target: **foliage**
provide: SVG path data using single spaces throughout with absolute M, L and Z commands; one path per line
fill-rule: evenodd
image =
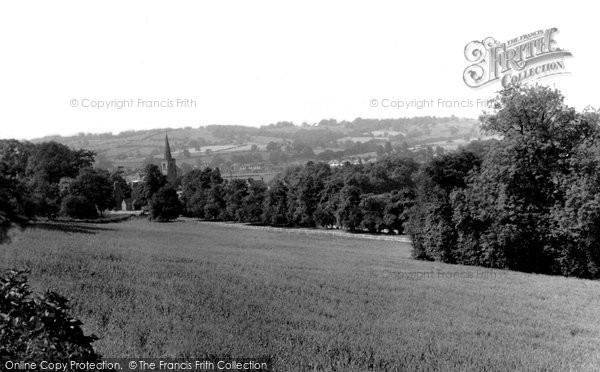
M 149 202 L 150 214 L 150 219 L 160 222 L 167 222 L 176 219 L 182 213 L 182 207 L 179 198 L 175 189 L 167 185 L 159 189 L 152 197 Z
M 81 219 L 93 219 L 98 217 L 98 213 L 94 203 L 88 200 L 87 197 L 78 195 L 69 195 L 62 199 L 61 206 L 60 214 L 64 216 Z
M 213 220 L 231 220 L 241 222 L 261 223 L 276 226 L 329 227 L 339 227 L 351 230 L 366 230 L 380 232 L 386 230 L 390 233 L 403 232 L 408 210 L 412 204 L 414 183 L 412 177 L 419 165 L 412 159 L 396 154 L 392 154 L 373 164 L 361 165 L 347 164 L 343 167 L 333 168 L 327 164 L 308 162 L 303 166 L 289 167 L 272 181 L 268 187 L 261 181 L 234 179 L 224 182 L 217 167 L 192 170 L 182 178 L 182 198 L 186 215 Z M 361 209 L 367 205 L 361 202 L 365 194 L 370 194 L 380 205 L 364 215 Z M 378 222 L 374 224 L 367 221 L 363 222 L 363 215 Z
M 42 360 L 50 360 L 54 362 L 83 361 L 93 362 L 99 361 L 100 357 L 94 350 L 91 344 L 97 339 L 94 335 L 86 336 L 81 328 L 82 323 L 69 315 L 69 308 L 67 299 L 56 293 L 49 291 L 42 295 L 36 296 L 30 291 L 25 273 L 11 270 L 0 275 L 0 363 L 4 364 L 7 360 L 26 362 L 34 362 L 38 363 Z
M 144 167 L 143 173 L 143 180 L 139 189 L 135 190 L 135 196 L 137 205 L 142 207 L 147 206 L 154 195 L 160 189 L 167 184 L 167 179 L 165 175 L 163 175 L 158 166 L 154 164 L 149 164 Z
M 227 218 L 239 221 L 244 221 L 244 210 L 243 205 L 244 201 L 248 196 L 248 184 L 246 180 L 238 179 L 234 179 L 226 184 L 224 193 L 225 195 L 224 201 L 226 206 Z
M 39 216 L 54 217 L 59 212 L 62 195 L 60 191 L 59 184 L 61 179 L 75 178 L 81 169 L 91 166 L 94 161 L 94 153 L 86 150 L 74 150 L 55 142 L 47 142 L 35 144 L 13 140 L 1 140 L 0 145 L 0 160 L 2 164 L 2 172 L 3 176 L 11 186 L 6 186 L 10 191 L 10 203 L 17 213 L 30 219 Z
M 597 186 L 599 137 L 598 114 L 592 111 L 578 112 L 564 104 L 564 98 L 558 91 L 540 86 L 516 86 L 503 90 L 495 100 L 495 111 L 482 115 L 483 128 L 491 133 L 503 135 L 503 139 L 483 147 L 471 146 L 479 155 L 463 150 L 462 154 L 445 155 L 427 164 L 420 174 L 416 203 L 411 216 L 411 228 L 415 257 L 454 263 L 477 265 L 551 274 L 572 275 L 589 278 L 600 278 L 600 270 L 598 216 Z
M 114 187 L 115 183 L 119 187 L 122 193 L 122 197 L 125 199 L 128 199 L 132 197 L 132 189 L 128 182 L 125 179 L 122 170 L 116 170 L 110 174 L 110 184 Z M 114 196 L 116 200 L 116 196 Z
M 80 169 L 79 175 L 69 184 L 68 191 L 69 195 L 79 196 L 83 197 L 96 208 L 101 212 L 114 206 L 114 187 L 111 183 L 109 171 L 89 168 Z

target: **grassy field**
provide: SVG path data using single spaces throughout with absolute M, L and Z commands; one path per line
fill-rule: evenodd
M 410 246 L 406 243 L 319 234 L 250 229 L 191 221 L 160 224 L 133 219 L 124 223 L 65 225 L 45 224 L 18 234 L 13 244 L 0 246 L 1 266 L 31 269 L 30 281 L 35 290 L 55 289 L 72 299 L 73 313 L 85 323 L 85 329 L 101 338 L 94 347 L 106 357 L 229 356 L 240 357 L 273 356 L 278 370 L 589 370 L 600 369 L 600 282 L 416 261 L 410 259 Z

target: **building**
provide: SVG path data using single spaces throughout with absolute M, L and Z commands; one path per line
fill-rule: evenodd
M 176 160 L 172 157 L 168 137 L 165 133 L 165 150 L 164 161 L 161 162 L 161 170 L 162 174 L 166 176 L 168 182 L 175 182 L 177 178 L 177 171 Z
M 114 188 L 113 193 L 115 201 L 114 210 L 133 211 L 133 202 L 132 198 L 125 198 L 125 195 L 118 182 L 114 182 Z

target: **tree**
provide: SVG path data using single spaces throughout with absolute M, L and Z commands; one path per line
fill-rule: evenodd
M 453 222 L 453 211 L 450 202 L 450 194 L 456 189 L 465 188 L 467 184 L 467 178 L 470 172 L 477 170 L 482 160 L 475 155 L 465 150 L 457 151 L 433 159 L 421 169 L 416 178 L 417 180 L 415 204 L 410 213 L 408 224 L 408 231 L 411 236 L 413 247 L 413 256 L 418 259 L 435 260 L 452 263 L 456 260 L 453 249 L 455 248 L 458 233 Z
M 332 172 L 328 164 L 308 162 L 305 166 L 288 175 L 287 179 L 289 187 L 288 204 L 290 208 L 289 220 L 295 224 L 302 226 L 314 227 L 316 224 L 314 217 L 323 190 L 325 186 L 324 183 Z
M 564 191 L 564 202 L 554 206 L 550 213 L 551 224 L 555 240 L 554 254 L 555 258 L 554 268 L 561 275 L 600 279 L 600 229 L 600 172 L 600 147 L 597 143 L 598 139 L 584 143 L 569 161 L 572 167 L 572 172 L 564 177 L 560 182 Z
M 147 205 L 152 198 L 155 193 L 164 186 L 166 185 L 167 181 L 166 177 L 162 173 L 159 167 L 153 164 L 149 164 L 144 168 L 143 175 L 142 187 L 141 194 L 137 196 L 139 197 L 139 203 L 143 206 Z
M 168 185 L 162 187 L 155 193 L 153 195 L 149 203 L 150 215 L 150 219 L 159 222 L 167 222 L 176 219 L 181 214 L 182 208 L 179 198 L 175 189 Z
M 143 208 L 145 204 L 144 190 L 143 183 L 141 182 L 134 182 L 136 183 L 132 183 L 132 205 L 134 210 L 139 210 Z
M 78 176 L 69 184 L 69 194 L 71 195 L 84 197 L 89 202 L 97 208 L 100 212 L 102 214 L 104 210 L 111 208 L 115 204 L 113 192 L 114 192 L 114 187 L 111 181 L 111 177 L 108 171 L 88 168 L 84 168 L 80 172 Z
M 124 176 L 123 170 L 117 169 L 110 174 L 110 184 L 113 185 L 113 189 L 118 188 L 122 194 L 120 196 L 124 199 L 132 198 L 132 188 L 126 180 Z M 116 190 L 113 190 L 113 197 L 116 201 L 119 196 L 115 194 Z
M 84 196 L 74 195 L 68 195 L 62 199 L 60 211 L 61 215 L 79 219 L 94 219 L 98 217 L 98 213 L 95 205 L 91 202 Z
M 263 205 L 267 188 L 267 187 L 263 181 L 250 179 L 248 181 L 247 194 L 242 201 L 240 216 L 242 221 L 254 223 L 261 221 L 261 215 L 263 211 Z
M 89 168 L 94 164 L 94 152 L 86 150 L 72 150 L 66 146 L 55 142 L 45 142 L 34 146 L 29 157 L 26 172 L 33 177 L 39 178 L 51 184 L 57 184 L 62 177 L 76 177 L 80 169 Z
M 271 188 L 267 190 L 264 202 L 263 212 L 261 218 L 263 223 L 275 226 L 281 226 L 288 225 L 287 214 L 287 193 L 288 189 L 284 181 L 280 179 L 275 179 L 271 184 Z
M 224 192 L 221 183 L 214 182 L 208 190 L 206 194 L 206 203 L 204 207 L 204 218 L 211 220 L 218 220 L 223 219 L 226 215 L 226 203 L 223 197 Z
M 336 214 L 337 219 L 340 225 L 352 231 L 356 230 L 359 226 L 362 220 L 362 212 L 360 208 L 360 201 L 361 189 L 357 186 L 353 184 L 346 184 L 342 189 L 340 193 L 340 202 Z
M 359 207 L 362 213 L 362 218 L 360 222 L 360 228 L 367 230 L 372 233 L 381 231 L 385 227 L 383 218 L 385 206 L 383 196 L 371 194 L 361 195 Z
M 390 234 L 394 233 L 396 230 L 399 234 L 403 234 L 405 225 L 409 217 L 410 210 L 414 204 L 415 195 L 413 189 L 409 188 L 405 188 L 400 190 L 395 190 L 390 193 L 383 194 L 384 200 L 383 222 Z
M 248 195 L 248 185 L 246 180 L 238 179 L 233 179 L 226 184 L 224 192 L 224 200 L 226 204 L 226 208 L 227 214 L 229 218 L 238 221 L 243 221 L 244 219 L 243 203 Z
M 199 218 L 205 218 L 206 206 L 209 201 L 209 190 L 214 186 L 221 186 L 223 182 L 219 169 L 203 168 L 205 169 L 194 169 L 183 177 L 182 182 L 182 199 L 185 211 L 188 215 Z M 217 193 L 223 193 L 219 190 L 214 190 L 212 202 L 219 204 Z

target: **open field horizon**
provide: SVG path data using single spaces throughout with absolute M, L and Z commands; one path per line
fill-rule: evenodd
M 222 224 L 185 221 L 162 224 L 136 219 L 127 222 L 103 224 L 64 224 L 44 223 L 16 235 L 12 244 L 0 246 L 1 268 L 30 269 L 30 283 L 36 292 L 53 289 L 72 299 L 73 315 L 83 321 L 85 331 L 101 338 L 93 346 L 105 357 L 197 357 L 208 355 L 243 357 L 272 356 L 278 370 L 594 370 L 600 367 L 600 283 L 594 281 L 412 260 L 409 243 L 327 234 L 294 234 L 273 230 L 243 229 Z

